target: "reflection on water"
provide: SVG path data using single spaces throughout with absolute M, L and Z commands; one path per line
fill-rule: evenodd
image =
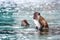
M 60 5 L 59 7 L 60 3 L 59 4 L 60 1 L 58 0 L 59 1 L 55 0 L 49 0 L 51 1 L 47 0 L 49 1 L 45 0 L 46 1 L 42 0 L 43 1 L 37 0 L 32 0 L 34 1 L 30 0 L 29 1 L 27 0 L 26 1 L 20 0 L 21 1 L 17 0 L 12 0 L 14 1 L 10 0 L 5 1 L 7 0 L 0 0 L 0 40 L 60 40 Z M 36 11 L 40 12 L 43 17 L 46 18 L 47 21 L 49 25 L 49 30 L 48 34 L 42 34 L 44 35 L 39 34 L 35 28 L 34 24 L 35 25 L 33 22 L 33 17 L 32 19 L 33 15 L 33 13 Z M 21 20 L 23 19 L 27 19 L 30 24 L 30 26 L 26 28 L 23 26 L 21 26 Z M 57 2 L 56 3 L 56 1 L 57 1 Z
M 35 30 L 32 29 L 33 32 L 31 32 L 31 29 L 21 29 L 21 30 L 18 30 L 19 31 L 18 33 L 15 34 L 0 34 L 0 38 L 1 40 L 20 40 L 21 39 L 21 40 L 37 40 L 38 39 L 38 40 L 59 40 L 60 39 L 59 35 L 60 36 L 60 32 L 57 29 L 51 29 L 48 35 L 45 35 L 45 34 L 44 35 L 39 35 L 39 34 L 35 33 Z M 56 30 L 56 32 L 54 32 Z M 19 32 L 21 32 L 19 33 Z M 59 28 L 60 29 L 60 28 Z M 28 30 L 29 30 L 29 31 Z M 17 32 L 17 31 L 16 31 Z M 56 37 L 56 38 L 55 38 Z

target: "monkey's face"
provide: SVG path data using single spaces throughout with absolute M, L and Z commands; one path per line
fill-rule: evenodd
M 36 12 L 34 14 L 34 19 L 37 19 L 38 21 L 40 14 L 41 13 Z

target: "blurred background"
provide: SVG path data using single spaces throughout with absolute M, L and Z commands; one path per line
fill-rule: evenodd
M 50 28 L 54 28 L 54 29 L 57 29 L 60 28 L 60 0 L 0 0 L 0 31 L 2 31 L 2 30 L 7 30 L 8 31 L 8 30 L 14 30 L 14 31 L 12 31 L 13 33 L 18 30 L 18 31 L 24 31 L 25 30 L 26 31 L 26 30 L 29 30 L 29 31 L 27 31 L 28 32 L 32 30 L 35 31 L 35 27 L 33 22 L 33 14 L 34 14 L 34 12 L 38 11 L 37 12 L 40 12 L 42 16 L 47 20 L 48 23 Z M 43 36 L 40 35 L 39 37 L 38 35 L 30 35 L 30 34 L 26 34 L 24 35 L 24 34 L 13 34 L 13 35 L 10 35 L 10 34 L 1 34 L 1 32 L 0 33 L 1 36 L 0 36 L 0 40 L 37 40 L 37 39 L 40 40 L 41 39 L 41 40 L 60 40 L 59 36 L 60 37 L 60 35 L 51 35 L 50 34 L 48 36 L 45 35 Z M 22 29 L 22 26 L 21 26 L 21 20 L 23 20 L 23 19 L 27 19 L 30 24 L 30 27 L 27 29 L 26 30 L 25 29 Z M 60 31 L 58 31 L 55 33 L 60 32 Z M 29 35 L 27 36 L 27 35 Z M 11 31 L 10 32 L 11 32 Z M 55 38 L 56 37 L 56 38 Z

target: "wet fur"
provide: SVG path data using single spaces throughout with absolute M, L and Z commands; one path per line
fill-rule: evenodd
M 39 22 L 41 25 L 41 31 L 47 32 L 49 28 L 48 25 L 47 21 L 41 16 L 39 18 Z M 43 29 L 44 28 L 46 29 Z

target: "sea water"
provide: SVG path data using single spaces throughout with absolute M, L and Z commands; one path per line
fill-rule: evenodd
M 60 40 L 60 0 L 0 0 L 0 40 Z M 37 12 L 35 11 L 39 12 L 40 12 L 40 13 L 47 21 L 49 25 L 49 30 L 48 34 L 41 35 L 36 33 L 35 25 L 33 21 L 33 16 L 34 12 Z M 30 26 L 26 28 L 23 26 L 21 26 L 21 20 L 24 20 L 22 19 L 27 19 L 30 25 Z

